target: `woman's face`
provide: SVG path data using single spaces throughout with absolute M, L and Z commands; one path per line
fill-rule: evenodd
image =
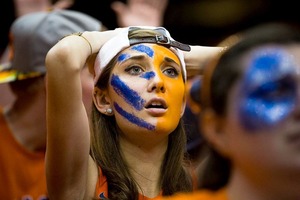
M 183 79 L 182 70 L 179 59 L 171 50 L 160 45 L 152 44 L 137 44 L 126 49 L 117 57 L 117 63 L 112 72 L 109 84 L 109 95 L 111 99 L 114 112 L 118 125 L 123 132 L 135 130 L 142 132 L 154 132 L 160 134 L 169 134 L 177 127 L 185 106 L 185 84 Z
M 230 158 L 233 162 L 233 165 L 245 172 L 251 174 L 250 177 L 257 178 L 262 174 L 267 175 L 281 175 L 281 169 L 285 172 L 289 169 L 295 169 L 300 172 L 300 46 L 273 46 L 269 45 L 254 49 L 243 57 L 242 63 L 245 67 L 243 76 L 234 86 L 229 95 L 227 118 L 225 121 L 225 128 L 228 138 L 230 153 Z

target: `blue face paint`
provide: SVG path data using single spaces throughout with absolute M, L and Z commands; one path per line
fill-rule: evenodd
M 246 129 L 254 131 L 260 129 L 262 129 L 273 126 L 288 116 L 292 111 L 295 105 L 297 97 L 297 84 L 295 76 L 296 72 L 296 66 L 292 57 L 286 51 L 278 49 L 273 49 L 268 48 L 256 52 L 250 64 L 248 71 L 247 71 L 240 91 L 241 101 L 239 105 L 239 118 L 241 123 Z
M 143 74 L 139 77 L 144 78 L 148 80 L 149 80 L 155 76 L 155 73 L 152 71 L 148 72 L 143 73 Z
M 118 58 L 118 62 L 121 62 L 131 57 L 130 56 L 129 54 L 121 54 Z
M 154 53 L 153 49 L 147 46 L 140 44 L 142 45 L 136 45 L 131 48 L 133 50 L 141 52 L 146 54 L 150 57 L 152 58 L 154 54 Z
M 114 103 L 115 110 L 121 115 L 125 118 L 132 123 L 137 125 L 137 126 L 145 128 L 149 130 L 155 130 L 155 126 L 149 123 L 148 123 L 142 119 L 137 117 L 132 114 L 127 112 L 120 107 L 117 103 Z
M 126 102 L 133 106 L 135 109 L 140 110 L 143 108 L 145 102 L 146 101 L 141 98 L 137 92 L 131 89 L 123 82 L 121 80 L 118 76 L 114 75 L 112 75 L 111 84 L 114 88 L 115 92 L 124 98 Z M 136 45 L 131 48 L 131 49 L 137 51 L 147 54 L 149 57 L 153 57 L 154 53 L 153 49 L 147 46 L 143 45 Z M 152 70 L 151 72 L 147 72 L 142 74 L 140 77 L 144 78 L 149 80 L 150 79 L 155 76 L 155 74 Z M 118 61 L 120 62 L 130 58 L 130 54 L 122 54 L 118 57 Z
M 147 54 L 148 56 L 152 58 L 154 54 L 153 48 L 152 50 L 150 47 L 140 44 L 142 45 L 138 45 L 131 47 L 131 50 L 133 50 Z M 117 62 L 122 62 L 126 60 L 131 57 L 131 55 L 127 53 L 122 53 L 124 54 L 120 54 L 117 60 L 119 61 Z
M 144 106 L 145 100 L 141 98 L 137 92 L 131 89 L 117 76 L 113 74 L 111 80 L 111 84 L 117 94 L 123 97 L 126 102 L 131 105 L 137 110 L 141 110 Z
M 147 46 L 140 44 L 142 45 L 137 45 L 132 47 L 131 50 L 133 50 L 147 54 L 149 57 L 153 57 L 154 53 L 154 50 L 151 48 Z M 146 72 L 144 73 L 139 77 L 147 79 L 148 80 L 154 77 L 155 75 L 156 74 L 152 71 L 150 72 Z M 131 57 L 129 54 L 121 54 L 118 58 L 118 62 L 121 62 L 126 60 Z

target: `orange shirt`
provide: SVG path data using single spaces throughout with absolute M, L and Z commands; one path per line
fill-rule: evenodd
M 164 197 L 159 200 L 228 200 L 227 193 L 225 188 L 224 188 L 217 191 L 201 190 L 196 191 L 191 193 L 179 193 L 170 197 Z
M 4 118 L 2 109 L 0 107 L 0 176 L 0 199 L 7 200 L 23 200 L 27 199 L 34 200 L 44 200 L 48 199 L 47 194 L 46 184 L 45 167 L 45 153 L 39 153 L 31 152 L 26 149 L 18 143 L 15 139 Z

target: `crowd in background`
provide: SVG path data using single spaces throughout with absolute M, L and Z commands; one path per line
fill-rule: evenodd
M 290 33 L 288 27 L 267 27 L 264 22 L 283 22 L 294 27 L 298 27 L 297 13 L 293 2 L 274 2 L 267 0 L 256 0 L 246 5 L 242 0 L 207 1 L 193 0 L 184 1 L 174 0 L 155 1 L 139 0 L 118 1 L 104 0 L 99 6 L 99 1 L 71 0 L 55 0 L 51 1 L 41 0 L 5 0 L 2 7 L 8 14 L 0 23 L 4 25 L 1 32 L 0 87 L 0 109 L 1 113 L 0 124 L 0 130 L 8 142 L 1 147 L 0 162 L 6 160 L 13 160 L 3 150 L 14 152 L 19 144 L 26 149 L 19 158 L 37 161 L 36 168 L 32 167 L 31 174 L 36 170 L 40 174 L 38 178 L 41 191 L 45 190 L 45 196 L 40 196 L 38 200 L 47 199 L 46 183 L 45 166 L 47 127 L 53 135 L 50 126 L 46 122 L 46 117 L 55 115 L 46 115 L 46 88 L 45 79 L 46 69 L 44 63 L 47 52 L 59 41 L 65 36 L 75 32 L 94 31 L 100 31 L 104 33 L 117 28 L 135 25 L 164 26 L 172 34 L 171 38 L 183 43 L 191 45 L 192 51 L 194 46 L 208 47 L 197 52 L 199 57 L 195 65 L 188 62 L 190 58 L 184 57 L 187 69 L 185 99 L 184 112 L 181 117 L 183 128 L 185 132 L 184 159 L 179 150 L 178 169 L 174 171 L 174 179 L 180 177 L 186 185 L 182 187 L 175 184 L 169 187 L 162 177 L 161 190 L 158 196 L 154 195 L 157 191 L 152 184 L 144 184 L 145 180 L 140 181 L 138 177 L 135 181 L 127 180 L 131 184 L 128 188 L 134 190 L 132 197 L 137 198 L 148 198 L 141 195 L 141 190 L 150 195 L 152 200 L 158 200 L 163 196 L 181 192 L 191 191 L 195 189 L 200 190 L 200 195 L 178 196 L 178 199 L 210 198 L 235 200 L 239 198 L 243 191 L 251 192 L 256 187 L 248 187 L 247 184 L 260 185 L 259 181 L 263 182 L 265 190 L 253 192 L 248 199 L 255 198 L 264 200 L 277 198 L 281 200 L 284 193 L 289 192 L 288 199 L 295 200 L 300 196 L 295 188 L 299 185 L 298 173 L 292 174 L 295 187 L 289 187 L 290 181 L 284 180 L 288 187 L 283 187 L 281 183 L 277 183 L 276 176 L 273 180 L 273 185 L 268 183 L 268 177 L 280 172 L 278 179 L 282 180 L 290 175 L 285 173 L 285 169 L 297 169 L 298 163 L 290 163 L 290 166 L 281 166 L 281 158 L 278 158 L 278 162 L 274 161 L 273 165 L 278 166 L 278 170 L 267 173 L 268 167 L 264 170 L 263 166 L 270 163 L 255 160 L 250 152 L 255 152 L 251 148 L 256 140 L 245 150 L 245 154 L 238 154 L 234 148 L 247 147 L 247 141 L 243 147 L 243 141 L 240 137 L 240 144 L 232 141 L 239 136 L 229 134 L 232 138 L 217 134 L 230 132 L 237 133 L 242 132 L 248 134 L 264 134 L 268 131 L 275 132 L 272 128 L 286 123 L 287 134 L 286 139 L 291 142 L 299 138 L 295 132 L 299 129 L 289 124 L 294 115 L 298 115 L 292 111 L 297 110 L 297 89 L 298 85 L 297 78 L 292 76 L 293 71 L 297 75 L 297 60 L 289 60 L 291 55 L 297 57 L 298 37 Z M 26 63 L 33 55 L 17 52 L 18 48 L 24 51 L 31 48 L 16 43 L 21 36 L 25 28 L 20 28 L 16 31 L 12 25 L 20 18 L 28 14 L 43 11 L 48 12 L 56 10 L 61 10 L 78 12 L 92 18 L 85 21 L 85 17 L 74 18 L 74 24 L 79 23 L 79 28 L 67 28 L 68 34 L 63 31 L 57 32 L 44 48 L 45 50 L 38 62 L 43 63 L 38 74 L 18 74 L 8 75 L 4 73 L 5 69 L 19 54 L 24 57 L 18 63 L 18 65 Z M 268 66 L 272 62 L 283 75 L 271 79 L 258 81 L 251 75 L 266 72 L 260 72 L 258 67 L 249 72 L 248 78 L 242 88 L 248 93 L 241 99 L 242 103 L 231 103 L 232 99 L 231 94 L 230 81 L 241 76 L 241 70 L 232 69 L 225 64 L 232 62 L 228 59 L 240 57 L 247 60 L 246 56 L 237 53 L 245 51 L 245 55 L 249 44 L 249 49 L 276 44 L 283 47 L 276 49 L 268 48 L 260 50 L 253 65 L 261 62 Z M 116 115 L 117 109 L 113 111 L 109 108 L 104 109 L 101 115 L 101 107 L 95 103 L 96 107 L 90 105 L 92 101 L 96 102 L 93 87 L 103 89 L 100 83 L 96 86 L 91 77 L 91 69 L 86 65 L 82 65 L 82 73 L 79 73 L 82 87 L 82 98 L 87 115 L 91 115 L 93 109 L 98 109 L 100 115 L 94 113 L 93 122 L 97 121 L 97 115 L 102 121 L 102 114 L 110 117 Z M 107 38 L 101 43 L 93 42 L 93 37 L 88 34 L 71 35 L 69 45 L 73 47 L 71 43 L 72 39 L 82 46 L 88 46 L 92 53 L 106 43 Z M 115 173 L 110 174 L 109 163 L 103 163 L 97 159 L 108 158 L 104 155 L 97 157 L 96 144 L 92 144 L 92 158 L 108 178 L 122 181 L 126 180 L 126 176 L 116 178 Z M 53 195 L 56 191 L 65 187 L 68 180 L 59 188 L 54 183 L 57 179 L 53 177 L 54 158 L 48 155 L 48 168 L 51 169 L 47 178 Z M 26 167 L 23 173 L 22 169 L 16 174 L 20 179 L 15 178 L 14 189 L 18 187 L 18 182 L 27 182 L 21 179 L 26 172 Z M 238 104 L 238 114 L 232 111 L 233 120 L 222 118 L 228 114 L 226 105 L 230 106 L 229 111 L 237 109 L 233 104 Z M 179 170 L 185 169 L 185 159 L 189 160 L 191 165 L 189 173 L 185 174 Z M 267 29 L 275 31 L 281 30 L 282 34 L 269 39 L 267 34 L 271 34 Z M 240 178 L 244 173 L 257 178 L 253 182 Z M 216 66 L 228 67 L 228 75 L 219 70 L 215 76 Z M 48 152 L 55 152 L 61 148 L 53 146 L 55 139 L 50 140 L 51 148 Z M 11 173 L 19 167 L 16 162 L 9 163 L 15 166 L 6 171 Z M 254 162 L 262 162 L 261 169 L 256 170 L 258 174 L 251 169 L 256 169 Z M 262 103 L 266 110 L 266 113 L 257 113 Z M 244 31 L 261 24 L 263 29 L 254 29 L 248 32 Z M 268 190 L 275 190 L 279 192 L 274 196 L 269 195 Z M 257 81 L 258 85 L 253 84 L 253 89 L 246 85 L 252 81 Z M 271 53 L 264 57 L 258 57 L 262 51 Z M 113 195 L 118 195 L 118 190 L 113 190 L 109 195 L 114 199 Z M 134 167 L 125 173 L 138 173 Z M 75 157 L 69 157 L 70 152 L 66 152 L 70 160 L 76 163 Z M 237 117 L 241 120 L 240 125 L 233 122 Z M 249 158 L 246 162 L 238 159 L 244 156 Z M 291 41 L 295 43 L 295 49 L 289 47 Z M 141 188 L 133 186 L 137 179 Z M 79 63 L 89 61 L 89 55 Z M 101 198 L 108 195 L 100 193 L 96 195 Z M 285 62 L 291 67 L 287 69 L 283 66 Z M 122 163 L 117 166 L 116 171 L 121 169 Z M 260 33 L 261 38 L 255 37 L 255 33 Z M 95 133 L 100 125 L 94 125 Z M 50 67 L 55 59 L 48 61 Z M 55 85 L 55 81 L 50 79 L 49 83 Z M 108 187 L 114 188 L 112 184 L 108 181 Z M 287 41 L 280 36 L 286 34 Z M 179 131 L 180 122 L 174 132 Z M 268 153 L 261 145 L 260 150 Z M 273 148 L 279 153 L 284 150 Z M 289 81 L 285 76 L 290 77 L 294 82 Z M 294 149 L 300 149 L 296 142 Z M 73 13 L 71 17 L 64 16 L 72 21 Z M 245 185 L 238 190 L 240 183 Z M 1 176 L 3 180 L 10 175 Z M 61 166 L 62 172 L 68 171 Z M 80 150 L 89 150 L 86 146 Z M 297 160 L 296 154 L 291 160 Z M 254 42 L 259 47 L 251 46 Z M 119 190 L 126 190 L 121 185 Z M 107 191 L 100 186 L 100 191 Z M 86 196 L 91 191 L 84 191 Z M 287 86 L 295 89 L 287 90 Z M 125 116 L 122 112 L 118 110 L 119 114 Z M 63 140 L 59 144 L 66 145 Z M 248 163 L 247 167 L 240 163 Z M 240 93 L 234 93 L 238 98 Z M 139 174 L 144 179 L 150 179 Z M 36 175 L 30 175 L 31 180 Z M 288 14 L 283 15 L 284 9 Z M 227 58 L 227 54 L 234 56 Z M 241 104 L 248 103 L 248 107 Z M 6 164 L 1 167 L 5 170 Z M 148 185 L 151 191 L 146 190 Z M 8 135 L 13 134 L 14 139 Z M 30 163 L 25 166 L 30 168 Z M 203 194 L 200 189 L 205 189 Z M 55 124 L 57 121 L 49 121 Z M 75 132 L 71 128 L 69 132 Z M 57 172 L 57 176 L 63 175 Z M 225 120 L 228 125 L 224 126 Z M 280 135 L 283 131 L 278 130 Z M 86 24 L 94 26 L 87 27 Z M 210 85 L 215 81 L 214 86 Z M 274 152 L 274 159 L 277 159 Z M 57 90 L 57 95 L 61 91 Z M 62 108 L 66 106 L 62 103 Z M 50 109 L 49 113 L 55 109 Z M 201 125 L 205 121 L 205 126 Z M 73 143 L 77 147 L 82 147 Z M 255 104 L 251 107 L 250 103 Z M 256 99 L 261 97 L 260 101 Z M 52 125 L 52 127 L 61 128 Z M 241 64 L 241 68 L 245 66 Z

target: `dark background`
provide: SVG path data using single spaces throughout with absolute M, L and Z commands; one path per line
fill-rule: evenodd
M 293 23 L 300 25 L 300 9 L 297 5 L 297 0 L 170 0 L 165 13 L 163 25 L 169 30 L 173 38 L 181 42 L 194 45 L 213 46 L 217 45 L 225 38 L 235 33 L 259 24 L 272 21 Z M 75 0 L 75 4 L 70 9 L 77 10 L 88 14 L 100 20 L 107 28 L 112 29 L 116 28 L 117 26 L 115 13 L 111 10 L 110 5 L 113 0 Z M 0 8 L 1 15 L 0 20 L 1 29 L 0 33 L 1 37 L 0 42 L 0 55 L 7 45 L 9 28 L 15 17 L 13 0 L 2 0 Z M 187 120 L 186 124 L 189 137 L 188 146 L 188 151 L 193 157 L 198 155 L 200 145 L 201 148 L 201 137 L 195 128 L 198 122 L 191 112 L 187 109 L 185 116 Z
M 257 24 L 270 21 L 285 21 L 295 23 L 299 23 L 299 16 L 300 8 L 296 4 L 297 1 L 289 0 L 206 0 L 170 0 L 165 14 L 164 21 L 164 25 L 171 33 L 174 39 L 191 44 L 206 45 L 216 45 L 223 39 L 231 34 Z M 117 26 L 114 12 L 110 8 L 110 4 L 113 0 L 77 0 L 77 2 L 72 9 L 83 11 L 89 13 L 102 21 L 105 26 L 109 28 L 114 28 Z M 101 1 L 101 6 L 97 5 Z
M 300 9 L 296 4 L 297 1 L 291 0 L 170 0 L 166 10 L 163 25 L 170 31 L 173 38 L 185 43 L 211 46 L 216 45 L 228 36 L 246 28 L 261 23 L 271 21 L 284 21 L 299 24 Z M 75 4 L 69 9 L 78 10 L 89 14 L 100 20 L 107 28 L 112 29 L 117 27 L 115 13 L 111 10 L 110 5 L 113 0 L 75 0 Z M 8 38 L 8 31 L 11 24 L 14 19 L 13 0 L 2 0 L 1 10 L 2 16 L 0 22 L 2 28 L 0 32 L 1 36 L 0 45 L 2 50 L 6 46 Z

